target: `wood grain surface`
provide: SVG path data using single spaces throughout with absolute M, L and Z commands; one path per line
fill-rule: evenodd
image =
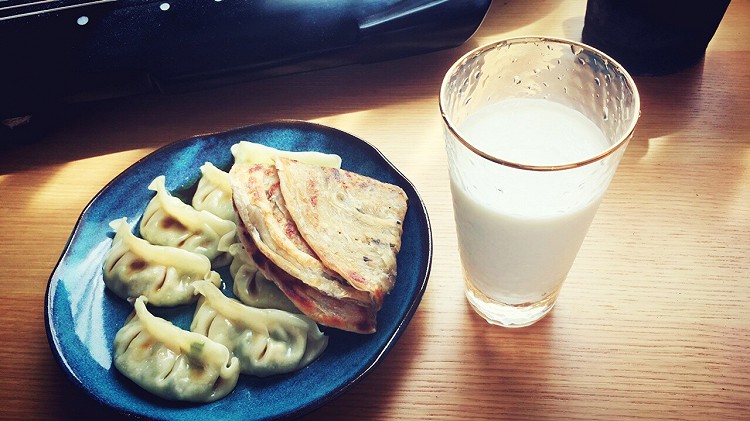
M 586 1 L 495 1 L 475 37 L 458 48 L 393 61 L 337 68 L 176 95 L 148 95 L 97 104 L 70 118 L 41 141 L 3 150 L 0 165 L 0 419 L 80 419 L 84 415 L 114 418 L 70 384 L 50 351 L 44 327 L 44 296 L 48 279 L 83 208 L 107 182 L 144 155 L 165 144 L 192 136 L 280 118 L 311 120 L 335 127 L 372 142 L 414 183 L 426 203 L 433 227 L 434 257 L 428 288 L 414 318 L 394 348 L 370 374 L 328 405 L 304 417 L 310 420 L 347 419 L 747 419 L 750 413 L 750 111 L 750 0 L 733 1 L 702 63 L 670 76 L 635 78 L 642 96 L 642 115 L 635 134 L 551 315 L 529 328 L 510 330 L 488 325 L 471 310 L 463 297 L 437 94 L 444 72 L 457 58 L 478 45 L 512 35 L 548 35 L 580 40 Z

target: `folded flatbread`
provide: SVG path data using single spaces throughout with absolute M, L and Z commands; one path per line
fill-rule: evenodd
M 277 158 L 275 162 L 282 194 L 286 207 L 302 237 L 324 265 L 338 273 L 356 289 L 371 294 L 374 301 L 381 303 L 384 295 L 393 288 L 397 272 L 396 257 L 401 245 L 402 225 L 407 209 L 407 196 L 400 187 L 349 171 L 306 164 L 284 158 Z
M 245 226 L 239 226 L 239 232 L 240 238 L 251 259 L 265 277 L 275 283 L 297 308 L 310 318 L 323 325 L 361 334 L 369 334 L 376 332 L 376 321 L 377 307 L 371 304 L 367 305 L 351 300 L 339 300 L 326 295 L 295 278 L 279 268 L 258 249 Z
M 257 248 L 280 269 L 323 294 L 339 300 L 354 300 L 369 306 L 374 302 L 369 294 L 352 287 L 337 273 L 325 267 L 299 233 L 297 226 L 290 216 L 281 193 L 276 169 L 273 165 L 257 164 L 236 164 L 230 172 L 230 180 L 232 185 L 234 205 L 240 218 Z

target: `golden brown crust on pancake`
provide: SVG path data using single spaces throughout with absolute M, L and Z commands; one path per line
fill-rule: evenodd
M 306 315 L 320 324 L 356 333 L 367 334 L 376 332 L 376 315 L 377 309 L 373 306 L 361 305 L 355 301 L 347 300 L 338 300 L 320 293 L 282 270 L 269 259 L 256 247 L 252 238 L 245 227 L 241 226 L 239 230 L 241 240 L 250 257 L 265 277 L 275 283 L 288 298 Z
M 402 224 L 407 210 L 407 196 L 399 187 L 348 171 L 309 165 L 279 157 L 276 161 L 281 191 L 292 219 L 296 222 L 300 233 L 325 266 L 335 271 L 357 289 L 370 293 L 376 302 L 382 302 L 383 296 L 392 289 L 396 278 L 396 257 L 401 245 Z
M 230 172 L 230 178 L 233 190 L 233 200 L 238 214 L 257 248 L 280 269 L 323 294 L 341 300 L 352 300 L 371 305 L 372 299 L 368 294 L 354 288 L 335 272 L 325 267 L 300 234 L 286 207 L 280 189 L 276 170 L 274 166 L 261 164 L 239 164 L 234 166 Z

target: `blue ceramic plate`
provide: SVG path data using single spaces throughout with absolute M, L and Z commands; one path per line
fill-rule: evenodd
M 91 202 L 83 212 L 49 281 L 46 297 L 45 319 L 48 338 L 52 351 L 71 380 L 94 399 L 124 414 L 156 419 L 255 419 L 286 418 L 300 415 L 319 407 L 337 396 L 360 379 L 380 361 L 403 332 L 416 309 L 426 287 L 432 256 L 431 232 L 425 207 L 413 185 L 373 146 L 351 135 L 332 128 L 300 121 L 280 121 L 250 126 L 223 133 L 201 136 L 168 145 L 140 160 L 108 184 Z M 330 338 L 328 347 L 320 358 L 299 372 L 262 379 L 242 375 L 235 390 L 224 399 L 204 405 L 177 403 L 160 399 L 143 391 L 118 372 L 112 363 L 113 338 L 133 308 L 104 288 L 101 266 L 112 241 L 109 221 L 126 216 L 131 224 L 138 221 L 153 193 L 145 188 L 155 176 L 166 175 L 168 190 L 178 193 L 195 184 L 200 176 L 199 166 L 208 161 L 228 171 L 233 161 L 229 146 L 243 140 L 248 140 L 285 150 L 311 150 L 339 154 L 343 160 L 342 167 L 402 187 L 407 194 L 409 203 L 398 261 L 398 273 L 395 287 L 379 312 L 377 334 L 363 335 L 322 328 Z M 188 327 L 194 306 L 184 306 L 157 313 L 184 328 Z M 223 276 L 227 284 L 232 282 L 227 273 Z M 231 291 L 231 285 L 227 285 L 224 292 Z

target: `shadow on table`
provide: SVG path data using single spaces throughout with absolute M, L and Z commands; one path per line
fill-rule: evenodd
M 427 330 L 425 318 L 417 312 L 405 332 L 387 355 L 382 358 L 380 363 L 376 366 L 362 379 L 333 401 L 302 418 L 304 420 L 375 419 L 383 419 L 402 389 L 401 385 L 419 365 L 418 350 Z
M 527 26 L 544 17 L 560 6 L 560 2 L 556 0 L 540 0 L 532 2 L 520 0 L 513 0 L 497 1 L 492 1 L 492 3 L 485 19 L 476 34 L 479 37 L 484 37 L 491 36 L 499 31 L 504 33 Z M 581 13 L 581 23 L 583 18 L 584 7 Z M 533 35 L 545 35 L 543 34 L 530 34 Z
M 2 146 L 3 159 L 0 163 L 0 175 L 13 173 L 126 150 L 157 147 L 192 136 L 221 131 L 279 118 L 309 120 L 325 117 L 329 115 L 352 113 L 430 97 L 436 97 L 444 72 L 464 50 L 460 47 L 448 50 L 386 62 L 363 65 L 354 65 L 262 80 L 181 94 L 151 94 L 101 102 L 80 104 L 73 110 L 64 110 L 63 120 L 45 136 L 36 141 L 14 146 Z
M 465 407 L 458 410 L 471 412 L 477 404 L 482 409 L 475 409 L 484 415 L 491 414 L 497 419 L 545 419 L 550 417 L 543 405 L 536 404 L 549 397 L 552 379 L 549 373 L 555 365 L 555 342 L 559 333 L 555 323 L 556 313 L 555 309 L 533 325 L 521 328 L 505 328 L 489 324 L 466 303 L 466 310 L 468 321 L 474 328 L 475 336 L 462 352 L 470 358 L 472 369 L 459 371 L 454 381 L 464 385 L 463 389 L 455 391 L 460 395 L 454 400 L 465 403 Z
M 735 68 L 732 55 L 721 52 L 709 52 L 703 60 L 691 67 L 674 74 L 662 76 L 638 76 L 634 78 L 641 96 L 641 116 L 637 125 L 634 138 L 629 147 L 629 154 L 634 148 L 638 150 L 638 156 L 645 155 L 651 144 L 670 142 L 682 143 L 701 142 L 708 148 L 716 146 L 717 141 L 732 144 L 745 143 L 746 139 L 741 134 L 750 129 L 750 121 L 746 117 L 746 113 L 750 110 L 747 99 L 736 94 L 734 87 L 743 83 L 748 73 L 739 71 Z M 738 151 L 723 150 L 733 155 Z

